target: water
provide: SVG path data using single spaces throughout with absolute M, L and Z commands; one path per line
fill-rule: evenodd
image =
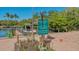
M 0 30 L 0 39 L 2 37 L 6 37 L 9 30 Z
M 5 30 L 0 30 L 0 39 L 2 37 L 6 37 L 7 33 L 7 31 Z
M 0 29 L 0 38 L 7 38 L 5 37 L 9 38 L 12 38 L 14 36 L 13 33 L 13 32 L 16 30 L 7 28 L 5 29 Z

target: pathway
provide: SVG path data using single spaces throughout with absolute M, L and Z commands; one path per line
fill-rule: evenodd
M 14 51 L 15 50 L 15 46 L 16 38 L 9 39 L 7 38 L 0 38 L 0 51 Z

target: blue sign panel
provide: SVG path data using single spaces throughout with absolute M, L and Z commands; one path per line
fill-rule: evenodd
M 38 22 L 38 34 L 40 35 L 44 35 L 48 34 L 48 20 L 46 19 L 43 20 L 39 19 Z

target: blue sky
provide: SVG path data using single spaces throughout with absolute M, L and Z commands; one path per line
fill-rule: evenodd
M 0 20 L 3 20 L 7 18 L 2 17 L 8 12 L 12 14 L 16 14 L 21 18 L 17 20 L 27 19 L 32 17 L 32 8 L 33 8 L 34 13 L 35 12 L 46 11 L 48 11 L 46 12 L 54 10 L 61 11 L 62 11 L 66 8 L 63 7 L 0 7 Z

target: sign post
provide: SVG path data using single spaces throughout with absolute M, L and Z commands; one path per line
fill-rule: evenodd
M 41 13 L 41 19 L 38 20 L 38 35 L 41 35 L 41 40 L 40 38 L 41 44 L 42 45 L 44 45 L 45 34 L 46 36 L 48 33 L 48 19 L 44 19 L 43 17 L 43 13 Z
M 38 21 L 38 34 L 40 35 L 44 35 L 48 34 L 48 21 L 49 20 L 45 19 L 42 21 L 40 18 Z

